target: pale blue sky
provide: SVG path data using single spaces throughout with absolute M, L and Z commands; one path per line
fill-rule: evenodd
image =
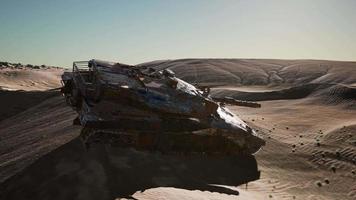
M 356 0 L 213 0 L 95 0 L 0 0 L 0 60 L 15 62 L 69 66 L 75 60 L 84 60 L 95 58 L 133 64 L 160 59 L 193 58 L 266 58 L 305 59 L 356 60 Z

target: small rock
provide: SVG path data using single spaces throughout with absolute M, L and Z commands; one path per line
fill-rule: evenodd
M 323 181 L 327 184 L 329 184 L 331 182 L 327 179 L 326 179 Z
M 332 166 L 331 169 L 335 174 L 336 172 L 336 167 L 334 166 Z

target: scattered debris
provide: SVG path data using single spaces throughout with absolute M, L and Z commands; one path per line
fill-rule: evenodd
M 330 182 L 327 178 L 323 181 L 327 184 L 331 183 Z
M 322 152 L 321 154 L 322 158 L 325 158 L 326 157 L 325 152 Z
M 331 169 L 334 173 L 336 173 L 336 169 L 335 165 L 333 165 L 332 164 Z

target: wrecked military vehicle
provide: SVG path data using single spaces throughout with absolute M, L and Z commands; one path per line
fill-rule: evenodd
M 83 126 L 81 137 L 87 146 L 99 142 L 107 143 L 124 147 L 133 147 L 139 150 L 147 150 L 178 153 L 196 153 L 234 155 L 239 154 L 252 154 L 258 151 L 266 142 L 243 121 L 222 104 L 215 101 L 210 97 L 207 91 L 203 91 L 180 79 L 169 69 L 158 71 L 151 67 L 139 66 L 133 66 L 117 63 L 95 60 L 74 62 L 72 72 L 64 72 L 62 79 L 63 86 L 62 91 L 66 99 L 67 104 L 74 108 L 78 113 L 78 117 L 73 123 Z

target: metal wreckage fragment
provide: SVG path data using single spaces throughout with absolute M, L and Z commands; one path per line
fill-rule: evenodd
M 168 69 L 159 71 L 152 68 L 141 66 L 131 66 L 123 64 L 95 60 L 74 62 L 72 72 L 64 72 L 62 79 L 63 86 L 62 91 L 66 99 L 67 104 L 74 108 L 78 113 L 78 117 L 73 123 L 83 126 L 81 136 L 87 147 L 94 143 L 102 142 L 125 147 L 133 147 L 139 150 L 147 150 L 178 153 L 198 153 L 231 155 L 240 154 L 252 154 L 258 151 L 266 142 L 243 121 L 222 104 L 210 98 L 209 91 L 198 89 L 194 86 L 176 77 L 174 73 Z M 244 106 L 260 107 L 254 103 L 238 102 L 227 98 L 226 103 L 237 104 Z

